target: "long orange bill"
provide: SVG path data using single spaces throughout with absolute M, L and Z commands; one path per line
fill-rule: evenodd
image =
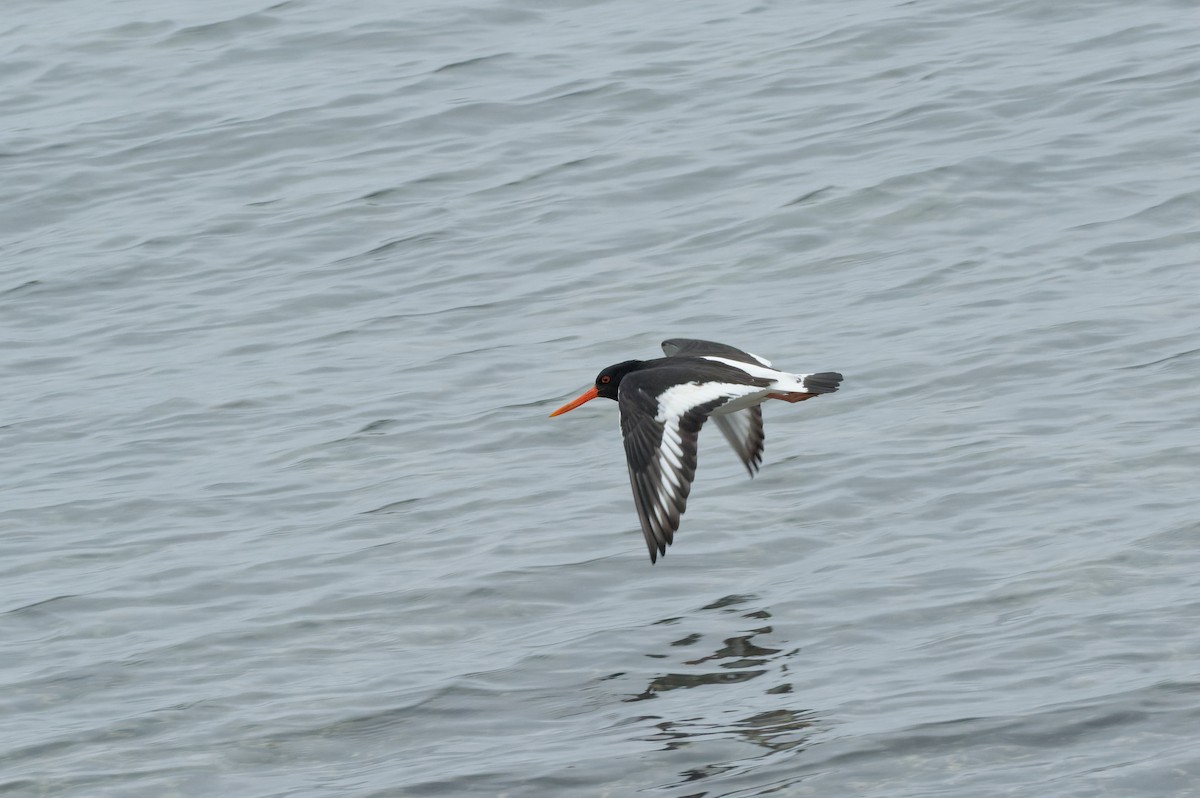
M 598 393 L 597 388 L 593 386 L 575 399 L 559 408 L 549 415 L 553 417 L 569 411 L 597 397 Z

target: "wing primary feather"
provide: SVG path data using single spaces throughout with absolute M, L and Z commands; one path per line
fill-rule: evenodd
M 713 417 L 718 427 L 746 468 L 752 478 L 758 470 L 761 463 L 765 436 L 763 430 L 761 406 L 755 406 L 726 415 Z

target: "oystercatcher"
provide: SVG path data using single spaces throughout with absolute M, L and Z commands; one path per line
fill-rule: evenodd
M 770 398 L 794 403 L 837 390 L 843 375 L 835 372 L 796 374 L 775 370 L 767 360 L 724 344 L 695 339 L 670 339 L 661 344 L 666 357 L 644 361 L 630 360 L 605 368 L 597 377 L 593 387 L 549 415 L 553 418 L 600 396 L 618 401 L 621 426 L 634 499 L 652 564 L 673 540 L 695 474 L 698 433 L 710 414 L 753 478 L 761 463 L 764 440 L 761 403 Z

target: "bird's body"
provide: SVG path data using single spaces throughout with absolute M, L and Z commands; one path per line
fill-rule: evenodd
M 692 339 L 671 339 L 662 343 L 666 357 L 646 361 L 630 360 L 606 368 L 597 376 L 594 387 L 550 415 L 561 414 L 599 396 L 614 399 L 619 403 L 622 430 L 635 503 L 652 562 L 671 544 L 695 474 L 698 431 L 711 415 L 752 476 L 761 464 L 764 438 L 760 403 L 772 398 L 793 403 L 837 390 L 843 375 L 833 372 L 795 374 L 777 370 L 766 360 L 724 344 Z

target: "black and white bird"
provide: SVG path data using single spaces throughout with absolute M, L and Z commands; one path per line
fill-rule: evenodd
M 777 370 L 765 359 L 724 344 L 695 339 L 670 339 L 661 344 L 666 357 L 643 361 L 630 360 L 604 368 L 596 378 L 594 386 L 550 414 L 553 418 L 597 397 L 611 398 L 619 403 L 620 421 L 635 504 L 652 563 L 673 541 L 695 475 L 698 432 L 711 415 L 753 478 L 761 462 L 764 443 L 761 403 L 770 398 L 794 403 L 837 390 L 843 375 L 833 372 L 794 374 Z

